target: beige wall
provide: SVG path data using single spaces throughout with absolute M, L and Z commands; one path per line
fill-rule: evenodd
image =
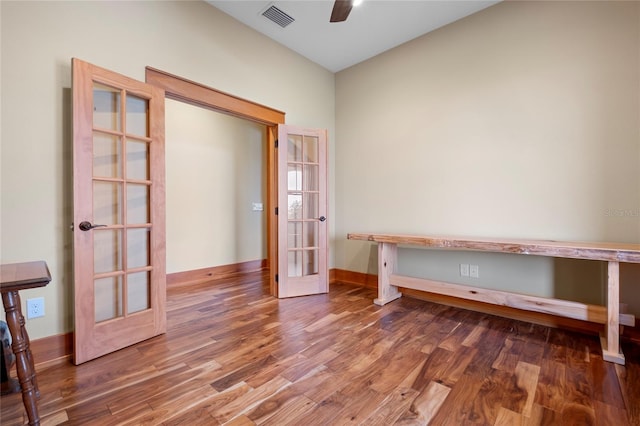
M 39 259 L 48 261 L 54 279 L 46 289 L 25 292 L 22 298 L 45 296 L 47 317 L 28 321 L 32 339 L 72 330 L 71 224 L 71 173 L 70 58 L 76 57 L 141 80 L 148 65 L 287 112 L 287 123 L 329 129 L 330 148 L 331 233 L 332 266 L 357 271 L 375 271 L 375 258 L 370 245 L 345 240 L 346 232 L 373 231 L 640 242 L 640 156 L 639 11 L 638 2 L 506 2 L 493 7 L 342 72 L 336 76 L 201 2 L 1 2 L 0 260 L 5 263 Z M 582 293 L 584 300 L 602 300 L 600 283 L 590 282 L 601 269 L 598 265 L 561 265 L 539 258 L 434 252 L 404 251 L 400 267 L 408 273 L 435 275 L 457 281 L 458 263 L 479 263 L 481 285 L 558 295 Z M 622 296 L 640 316 L 640 292 L 627 283 L 640 281 L 639 270 L 624 270 Z M 570 286 L 556 286 L 560 278 Z
M 536 2 L 504 2 L 336 74 L 337 196 L 336 267 L 375 274 L 377 266 L 371 244 L 344 240 L 347 232 L 375 232 L 627 242 L 640 243 L 640 2 Z M 568 297 L 595 303 L 602 302 L 601 265 L 581 262 L 556 262 L 543 258 L 406 250 L 400 255 L 400 269 L 406 273 L 550 296 Z M 626 269 L 623 295 L 637 316 L 640 312 L 640 272 Z M 463 262 L 480 265 L 480 279 L 460 278 L 458 265 Z
M 266 207 L 266 161 L 266 126 L 177 101 L 167 100 L 165 125 L 166 143 L 166 191 L 167 273 L 185 271 L 267 258 L 266 211 L 252 211 L 252 203 L 261 203 Z
M 1 25 L 1 98 L 2 104 L 1 155 L 0 260 L 5 263 L 42 259 L 48 262 L 54 280 L 45 289 L 25 291 L 21 299 L 44 295 L 46 317 L 27 321 L 30 335 L 35 339 L 72 330 L 72 270 L 70 225 L 72 214 L 70 62 L 73 56 L 143 81 L 145 66 L 152 66 L 286 112 L 287 123 L 328 129 L 331 141 L 334 130 L 334 74 L 248 28 L 203 2 L 20 2 L 2 1 L 0 5 Z

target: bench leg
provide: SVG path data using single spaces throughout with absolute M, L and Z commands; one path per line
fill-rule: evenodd
M 603 354 L 603 359 L 607 361 L 625 365 L 625 358 L 621 351 L 619 339 L 620 335 L 620 328 L 619 317 L 620 313 L 619 298 L 619 262 L 609 260 L 608 265 L 607 305 L 607 322 L 605 326 L 604 334 L 601 338 L 601 343 Z
M 374 300 L 374 303 L 381 306 L 386 304 L 401 297 L 402 295 L 396 286 L 391 285 L 390 280 L 391 275 L 395 273 L 397 258 L 397 244 L 389 243 L 378 243 L 378 298 Z

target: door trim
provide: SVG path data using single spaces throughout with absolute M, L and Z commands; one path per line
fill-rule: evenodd
M 285 113 L 276 109 L 253 102 L 218 90 L 184 78 L 150 67 L 146 67 L 145 72 L 146 82 L 165 90 L 165 97 L 209 109 L 270 126 L 284 123 Z
M 277 157 L 275 148 L 278 132 L 278 124 L 285 124 L 285 113 L 276 109 L 253 102 L 160 70 L 150 67 L 145 67 L 145 82 L 165 90 L 165 98 L 179 101 L 251 121 L 266 125 L 267 161 L 267 239 L 268 252 L 267 256 L 270 269 L 270 294 L 278 298 L 278 286 L 275 280 L 275 276 L 278 269 L 277 223 L 278 218 L 274 211 L 278 205 L 277 178 Z

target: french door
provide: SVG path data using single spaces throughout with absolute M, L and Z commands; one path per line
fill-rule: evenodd
M 328 272 L 327 253 L 328 249 L 327 194 L 327 139 L 326 130 L 300 128 L 286 125 L 278 125 L 277 168 L 278 196 L 278 297 L 282 298 L 323 293 L 328 292 Z
M 73 58 L 73 101 L 74 241 L 74 310 L 75 316 L 74 363 L 78 364 L 166 332 L 165 211 L 164 141 L 164 90 Z

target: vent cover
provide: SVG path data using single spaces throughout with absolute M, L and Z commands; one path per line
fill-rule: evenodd
M 283 28 L 287 27 L 290 24 L 296 20 L 290 16 L 286 13 L 275 6 L 272 5 L 261 14 Z

